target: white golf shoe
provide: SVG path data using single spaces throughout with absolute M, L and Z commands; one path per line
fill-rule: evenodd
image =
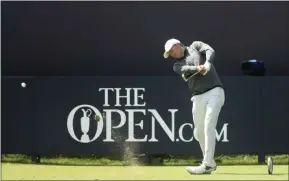
M 191 167 L 186 167 L 187 172 L 191 174 L 210 174 L 214 171 L 216 170 L 217 166 L 213 166 L 213 167 L 206 166 L 203 164 L 199 165 L 201 166 Z

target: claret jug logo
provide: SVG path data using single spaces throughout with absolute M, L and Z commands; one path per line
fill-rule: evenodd
M 104 92 L 104 103 L 102 107 L 102 112 L 100 112 L 98 108 L 88 104 L 79 105 L 72 109 L 68 116 L 67 125 L 68 132 L 75 141 L 82 143 L 90 143 L 98 139 L 101 134 L 105 134 L 105 138 L 100 141 L 107 142 L 115 142 L 111 133 L 116 129 L 126 126 L 127 129 L 126 142 L 158 142 L 159 140 L 157 135 L 160 131 L 164 131 L 169 139 L 173 142 L 190 142 L 195 139 L 198 140 L 197 135 L 197 130 L 194 128 L 192 118 L 191 121 L 184 123 L 177 128 L 175 123 L 176 119 L 176 114 L 179 109 L 168 109 L 168 115 L 160 115 L 156 109 L 146 109 L 146 103 L 144 100 L 144 96 L 145 88 L 125 88 L 125 90 L 120 88 L 100 88 L 98 92 Z M 216 131 L 216 137 L 217 141 L 225 142 L 229 142 L 227 135 L 228 123 L 224 123 L 220 132 Z M 136 132 L 144 129 L 145 124 L 150 124 L 150 129 L 144 137 L 140 138 L 135 137 Z M 112 125 L 112 115 L 117 113 L 120 118 L 118 125 Z M 78 121 L 82 135 L 76 136 L 76 132 L 74 129 L 74 124 Z M 117 109 L 115 108 L 121 107 L 120 100 L 122 99 L 126 101 L 125 110 Z M 184 136 L 184 128 L 191 129 L 191 136 Z M 95 122 L 97 126 L 92 130 L 91 123 Z M 110 99 L 113 99 L 115 105 L 109 105 Z M 141 120 L 140 115 L 146 116 L 147 120 Z M 81 118 L 77 119 L 75 114 L 81 114 Z M 161 128 L 161 130 L 156 128 L 157 123 Z M 93 135 L 87 133 L 93 131 Z M 165 121 L 162 117 L 168 118 Z M 105 118 L 104 120 L 103 113 L 105 113 Z M 121 89 L 124 95 L 121 95 Z M 134 100 L 130 100 L 132 96 Z
M 80 105 L 76 107 L 69 113 L 67 124 L 68 131 L 72 138 L 77 141 L 83 143 L 87 143 L 91 142 L 95 140 L 101 135 L 103 127 L 104 122 L 100 111 L 96 108 L 90 105 Z M 75 113 L 80 110 L 81 110 L 83 114 L 83 118 L 82 116 L 80 120 L 80 125 L 82 133 L 83 133 L 80 139 L 77 138 L 75 134 L 73 125 Z M 100 119 L 99 120 L 97 123 L 98 124 L 97 129 L 93 138 L 91 140 L 89 137 L 87 133 L 88 133 L 90 126 L 90 121 L 92 113 L 94 113 L 94 115 L 98 115 Z

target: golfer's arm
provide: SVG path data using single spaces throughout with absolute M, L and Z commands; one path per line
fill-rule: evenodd
M 203 42 L 199 41 L 194 41 L 191 45 L 191 47 L 195 49 L 201 53 L 205 55 L 206 55 L 206 62 L 212 63 L 215 56 L 215 52 L 213 48 L 207 44 Z
M 193 74 L 197 72 L 198 71 L 196 66 L 182 65 L 181 65 L 177 63 L 175 65 L 174 63 L 173 69 L 177 74 L 181 75 L 185 73 L 188 73 Z

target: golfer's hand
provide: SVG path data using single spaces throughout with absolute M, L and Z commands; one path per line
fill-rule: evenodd
M 204 69 L 205 68 L 201 65 L 199 66 L 197 66 L 197 70 L 198 72 L 202 72 Z
M 206 74 L 206 70 L 204 66 L 202 65 L 198 66 L 197 65 L 197 69 L 200 74 L 205 75 Z
M 205 75 L 210 71 L 211 65 L 209 62 L 207 62 L 203 65 L 199 66 L 201 68 L 198 68 L 202 71 L 200 73 L 203 75 Z
M 204 75 L 208 73 L 206 72 L 209 72 L 211 68 L 211 63 L 207 61 L 203 66 L 204 66 L 205 71 L 206 71 Z

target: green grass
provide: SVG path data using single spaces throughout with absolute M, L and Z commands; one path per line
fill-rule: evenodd
M 226 156 L 215 157 L 218 162 L 218 169 L 210 175 L 189 175 L 185 170 L 184 165 L 198 165 L 201 159 L 190 157 L 192 158 L 168 158 L 164 160 L 163 166 L 123 166 L 128 161 L 104 158 L 98 158 L 97 156 L 85 157 L 66 157 L 62 156 L 50 157 L 45 157 L 41 158 L 41 164 L 31 164 L 31 159 L 29 156 L 21 155 L 2 155 L 2 180 L 288 180 L 288 155 L 271 155 L 275 163 L 273 175 L 267 174 L 267 165 L 257 165 L 257 156 L 248 155 Z M 129 163 L 137 163 L 135 160 L 131 159 Z
M 98 158 L 93 156 L 91 157 L 81 157 L 83 158 L 75 157 L 71 157 L 58 156 L 54 157 L 41 157 L 41 164 L 64 165 L 71 165 L 104 166 L 119 166 L 124 165 L 128 162 L 132 163 L 138 162 L 133 160 L 133 159 L 126 161 L 119 160 L 106 158 Z M 254 155 L 238 155 L 234 156 L 219 156 L 215 158 L 218 165 L 254 165 L 258 164 L 258 157 Z M 200 162 L 200 159 L 192 157 L 188 158 L 180 157 L 176 158 L 172 157 L 164 159 L 163 165 L 168 166 L 182 166 L 190 164 L 196 164 Z M 2 155 L 2 163 L 31 163 L 31 157 L 23 155 Z M 275 165 L 284 165 L 284 164 L 288 165 L 288 161 L 289 159 L 288 155 L 270 155 L 273 159 Z M 157 161 L 154 161 L 154 165 L 158 165 Z M 268 155 L 266 158 L 267 159 Z
M 266 165 L 236 166 L 219 166 L 217 170 L 210 175 L 191 175 L 186 172 L 184 166 L 67 166 L 45 165 L 23 164 L 16 164 L 2 163 L 2 179 L 5 180 L 288 180 L 288 165 L 281 165 L 275 166 L 273 175 L 268 175 Z
M 254 165 L 258 164 L 258 156 L 254 155 L 242 155 L 230 156 L 226 156 L 222 155 L 222 156 L 215 157 L 216 162 L 220 165 Z M 186 159 L 181 159 L 165 160 L 165 165 L 187 165 L 187 163 L 192 164 L 201 162 L 200 161 L 200 159 L 194 159 L 192 158 L 188 160 Z M 269 155 L 267 156 L 266 157 L 266 161 L 269 156 L 270 156 L 273 158 L 274 162 L 274 164 L 278 165 L 282 165 L 287 164 L 288 166 L 288 162 L 289 158 L 288 155 Z

